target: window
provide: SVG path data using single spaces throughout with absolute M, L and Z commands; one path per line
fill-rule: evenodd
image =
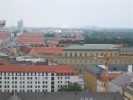
M 82 56 L 81 52 L 80 54 L 80 58 Z
M 54 85 L 54 82 L 51 82 L 52 85 Z
M 51 73 L 51 76 L 54 76 L 54 73 Z
M 77 53 L 75 53 L 75 58 L 77 55 Z
M 113 71 L 117 71 L 117 67 L 113 67 Z
M 65 56 L 67 56 L 67 53 L 65 53 Z
M 70 56 L 72 56 L 72 53 L 70 53 Z
M 87 53 L 85 53 L 85 57 L 87 57 Z
M 54 80 L 54 77 L 51 77 L 51 80 Z
M 46 73 L 46 76 L 48 76 L 48 73 Z

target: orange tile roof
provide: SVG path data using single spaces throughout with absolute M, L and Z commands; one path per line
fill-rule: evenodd
M 43 37 L 43 34 L 37 33 L 24 33 L 20 35 L 18 36 L 20 37 Z
M 15 65 L 7 63 L 5 64 L 4 62 L 4 65 L 0 65 L 0 72 L 54 72 L 60 74 L 64 74 L 66 73 L 69 74 L 67 73 L 71 74 L 76 75 L 76 71 L 71 67 L 73 66 L 67 65 Z
M 16 40 L 16 42 L 44 42 L 44 41 L 43 37 L 18 37 Z
M 111 72 L 110 74 L 109 72 L 108 80 L 110 81 L 114 79 L 123 73 L 121 72 Z M 105 75 L 106 77 L 105 71 L 99 76 L 100 80 L 105 81 L 106 79 Z

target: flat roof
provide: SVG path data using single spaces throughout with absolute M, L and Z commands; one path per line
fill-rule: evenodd
M 123 47 L 125 48 L 120 48 L 120 51 L 133 51 L 133 47 Z
M 110 44 L 86 44 L 84 45 L 77 45 L 65 47 L 64 46 L 63 50 L 106 50 L 104 49 L 113 50 L 120 50 L 118 48 L 114 48 L 116 47 Z

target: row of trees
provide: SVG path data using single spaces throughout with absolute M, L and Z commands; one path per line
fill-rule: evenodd
M 59 41 L 59 44 L 79 44 L 80 42 L 81 41 L 76 41 L 66 40 L 63 40 Z
M 84 39 L 84 43 L 88 44 L 86 43 L 93 44 L 128 44 L 129 46 L 133 46 L 133 38 L 93 38 L 87 37 Z
M 85 37 L 83 41 L 84 44 L 127 44 L 129 46 L 133 46 L 133 38 L 105 38 L 91 37 Z M 69 40 L 65 41 L 63 40 L 58 43 L 60 44 L 79 44 L 82 42 L 78 41 L 71 41 Z
M 82 89 L 80 85 L 76 82 L 74 83 L 69 83 L 67 87 L 67 85 L 64 85 L 60 86 L 59 91 L 82 91 Z

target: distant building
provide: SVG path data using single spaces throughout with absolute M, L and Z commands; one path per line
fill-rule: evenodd
M 21 35 L 17 36 L 15 43 L 17 44 L 30 45 L 41 45 L 45 44 L 44 38 L 42 34 L 38 33 L 22 33 L 24 34 L 19 34 Z
M 82 45 L 76 45 L 64 47 L 62 50 L 62 57 L 58 58 L 57 57 L 58 62 L 66 64 L 68 64 L 72 65 L 75 70 L 78 70 L 76 71 L 80 74 L 83 74 L 84 71 L 87 66 L 90 65 L 95 64 L 100 65 L 104 65 L 104 59 L 105 49 L 108 49 L 109 63 L 110 64 L 112 65 L 113 64 L 131 65 L 133 65 L 133 48 L 121 48 L 120 46 L 116 46 L 111 44 L 86 44 Z
M 3 92 L 57 92 L 59 88 L 63 85 L 68 85 L 68 83 L 72 82 L 79 82 L 79 78 L 75 70 L 69 65 L 46 65 L 38 64 L 40 65 L 34 64 L 20 64 L 22 65 L 15 63 L 17 64 L 11 64 L 7 62 L 2 61 L 0 64 L 0 91 Z
M 96 92 L 58 92 L 46 93 L 48 92 L 40 93 L 34 92 L 33 94 L 33 92 L 17 93 L 6 93 L 6 92 L 4 93 L 0 92 L 1 100 L 124 100 L 123 96 L 118 92 L 112 93 L 114 92 L 106 92 L 108 93 L 104 92 L 102 93 Z
M 5 20 L 0 20 L 0 28 L 5 26 L 6 22 Z
M 18 23 L 18 28 L 20 32 L 23 32 L 23 20 L 19 20 Z
M 11 40 L 11 33 L 9 32 L 0 32 L 0 46 L 4 46 L 8 44 Z

